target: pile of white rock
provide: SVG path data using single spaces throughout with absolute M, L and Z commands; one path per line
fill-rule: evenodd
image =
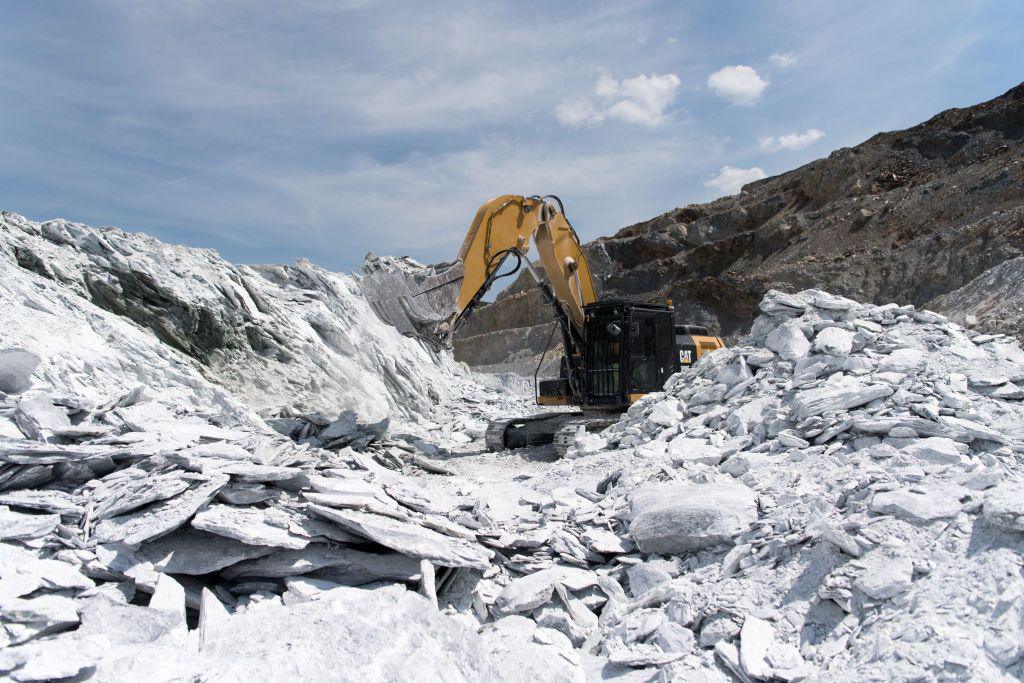
M 978 334 L 915 307 L 863 305 L 813 289 L 794 295 L 769 292 L 749 336 L 739 346 L 714 352 L 670 380 L 664 393 L 647 396 L 602 435 L 579 435 L 575 457 L 544 477 L 566 521 L 554 532 L 550 519 L 537 527 L 551 560 L 587 569 L 588 582 L 574 569 L 566 581 L 552 567 L 514 580 L 498 592 L 494 605 L 499 610 L 531 610 L 538 623 L 561 624 L 585 650 L 626 666 L 660 666 L 672 680 L 708 680 L 709 671 L 727 671 L 740 680 L 1019 679 L 1024 673 L 1024 465 L 1024 353 L 1011 337 Z M 561 602 L 535 599 L 545 581 L 553 584 Z M 525 528 L 508 544 L 528 548 L 532 537 Z M 605 605 L 587 614 L 596 603 L 586 583 L 602 591 Z

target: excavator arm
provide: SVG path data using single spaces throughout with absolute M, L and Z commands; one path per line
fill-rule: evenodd
M 537 279 L 545 298 L 556 308 L 556 316 L 563 321 L 564 333 L 580 336 L 584 321 L 583 307 L 596 299 L 591 273 L 577 235 L 565 216 L 561 201 L 556 197 L 502 195 L 487 202 L 478 210 L 459 253 L 459 261 L 464 269 L 455 309 L 448 326 L 450 335 L 467 319 L 500 274 L 499 269 L 510 256 L 517 260 L 516 269 L 524 265 Z M 536 243 L 541 266 L 539 275 L 528 258 L 531 241 Z

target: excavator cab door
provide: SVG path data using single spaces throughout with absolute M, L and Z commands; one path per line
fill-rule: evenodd
M 643 394 L 662 390 L 666 380 L 678 367 L 675 355 L 674 322 L 672 311 L 645 307 L 634 307 L 630 313 L 629 366 L 629 381 L 628 392 L 631 403 Z

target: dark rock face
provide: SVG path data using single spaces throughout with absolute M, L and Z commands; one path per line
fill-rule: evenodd
M 861 301 L 910 303 L 943 312 L 983 330 L 1024 335 L 1024 298 L 1019 257 L 1024 253 L 1024 83 L 995 99 L 969 108 L 948 110 L 908 130 L 879 134 L 854 148 L 845 148 L 785 174 L 747 184 L 739 195 L 677 209 L 585 245 L 603 298 L 619 297 L 644 301 L 673 300 L 679 322 L 704 324 L 730 338 L 749 327 L 763 294 L 770 288 L 793 291 L 817 287 Z M 493 333 L 500 331 L 530 344 L 530 352 L 539 355 L 545 336 L 521 329 L 549 323 L 550 315 L 523 276 L 491 305 L 474 316 L 456 339 L 456 357 L 471 364 L 495 364 Z M 995 283 L 1003 294 L 995 299 L 986 283 Z

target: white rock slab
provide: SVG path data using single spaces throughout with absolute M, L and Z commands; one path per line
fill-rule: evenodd
M 719 464 L 723 458 L 722 450 L 703 439 L 691 438 L 681 435 L 674 438 L 669 442 L 667 451 L 669 456 L 676 465 L 688 462 L 700 463 L 712 466 Z
M 992 524 L 1006 530 L 1020 532 L 1024 532 L 1024 484 L 1018 481 L 1007 481 L 990 490 L 986 496 L 983 511 L 984 518 Z
M 912 586 L 913 563 L 910 559 L 902 557 L 895 558 L 882 558 L 870 563 L 863 574 L 857 578 L 854 584 L 857 588 L 873 599 L 879 600 L 891 598 L 908 590 Z
M 309 505 L 309 511 L 339 525 L 349 531 L 403 554 L 420 559 L 427 559 L 442 566 L 488 569 L 493 552 L 478 544 L 459 538 L 454 538 L 414 524 L 378 515 L 348 510 L 337 510 L 317 505 Z
M 218 475 L 173 498 L 165 500 L 138 511 L 101 521 L 95 526 L 93 537 L 101 543 L 137 544 L 162 536 L 185 524 L 199 509 L 206 505 L 230 479 L 225 475 Z
M 683 484 L 670 483 L 648 485 L 638 488 L 629 496 L 631 520 L 629 530 L 639 550 L 649 554 L 682 554 L 718 545 L 730 541 L 757 519 L 756 494 L 746 486 L 735 483 Z
M 273 508 L 242 508 L 225 505 L 214 505 L 196 514 L 191 523 L 193 528 L 236 540 L 249 545 L 296 549 L 304 548 L 309 543 L 308 539 L 292 534 L 289 529 L 291 518 L 286 512 Z
M 214 572 L 239 562 L 263 556 L 275 552 L 276 548 L 246 544 L 224 536 L 200 531 L 185 527 L 154 541 L 144 543 L 139 550 L 139 555 L 153 564 L 158 571 L 170 574 L 200 575 Z
M 891 514 L 906 519 L 929 521 L 956 516 L 962 507 L 958 499 L 940 488 L 936 488 L 918 489 L 902 488 L 874 494 L 870 506 L 871 511 L 881 514 Z

